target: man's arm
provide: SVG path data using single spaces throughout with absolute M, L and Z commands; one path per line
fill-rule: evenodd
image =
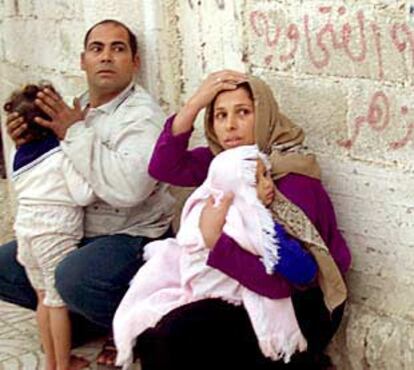
M 130 207 L 148 198 L 155 188 L 156 181 L 150 177 L 147 171 L 149 160 L 154 144 L 159 133 L 158 122 L 163 119 L 160 113 L 156 114 L 148 109 L 136 109 L 124 122 L 113 122 L 114 129 L 118 131 L 110 144 L 103 142 L 97 131 L 99 127 L 86 127 L 83 121 L 77 123 L 67 131 L 65 139 L 61 141 L 61 146 L 65 154 L 69 157 L 76 169 L 86 180 L 91 186 L 97 196 L 114 207 Z
M 160 131 L 159 127 L 164 118 L 160 108 L 146 95 L 132 96 L 117 109 L 118 116 L 108 117 L 113 128 L 108 141 L 103 141 L 99 125 L 94 127 L 87 127 L 84 120 L 87 112 L 81 110 L 79 101 L 75 99 L 73 108 L 69 107 L 59 96 L 48 89 L 44 89 L 38 96 L 36 104 L 50 116 L 52 120 L 35 119 L 38 123 L 53 130 L 61 140 L 61 148 L 79 173 L 90 185 L 97 196 L 107 203 L 115 207 L 131 207 L 146 199 L 155 189 L 156 181 L 148 175 L 147 169 L 151 152 Z

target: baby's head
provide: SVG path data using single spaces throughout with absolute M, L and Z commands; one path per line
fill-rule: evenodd
M 12 93 L 12 94 L 5 104 L 3 109 L 8 113 L 16 112 L 23 117 L 28 126 L 26 131 L 26 135 L 32 137 L 35 139 L 41 139 L 52 132 L 48 129 L 41 126 L 34 120 L 35 117 L 39 117 L 50 120 L 49 116 L 34 103 L 37 97 L 37 93 L 41 91 L 45 88 L 55 91 L 54 87 L 49 83 L 41 82 L 37 84 L 28 84 L 23 88 Z
M 252 202 L 258 198 L 265 207 L 269 207 L 275 197 L 275 191 L 270 171 L 270 165 L 266 155 L 260 151 L 256 145 L 248 145 L 226 150 L 216 156 L 210 165 L 207 181 L 211 189 L 216 189 L 220 193 L 225 193 L 232 192 L 236 198 L 240 197 Z
M 256 189 L 258 198 L 262 202 L 265 207 L 269 207 L 273 201 L 275 196 L 275 189 L 273 181 L 271 175 L 270 166 L 261 158 L 257 159 L 256 176 Z

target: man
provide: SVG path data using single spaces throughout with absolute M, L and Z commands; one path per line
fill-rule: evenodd
M 140 66 L 136 38 L 124 24 L 113 20 L 105 20 L 94 25 L 86 34 L 81 59 L 81 68 L 86 74 L 88 92 L 74 102 L 74 107 L 69 107 L 58 95 L 47 89 L 38 95 L 37 103 L 51 118 L 50 122 L 36 117 L 38 123 L 53 130 L 60 140 L 62 150 L 78 171 L 92 187 L 99 200 L 85 209 L 85 237 L 82 247 L 70 254 L 58 267 L 56 274 L 56 287 L 71 312 L 78 314 L 100 328 L 109 329 L 116 309 L 128 287 L 129 282 L 143 262 L 142 253 L 144 245 L 151 240 L 163 237 L 168 233 L 172 216 L 173 201 L 164 185 L 158 183 L 147 174 L 147 166 L 156 140 L 162 128 L 164 116 L 160 108 L 140 85 L 134 84 L 134 78 Z M 28 281 L 23 268 L 16 262 L 16 241 L 0 247 L 0 299 L 32 309 L 36 306 L 35 294 Z M 24 144 L 26 123 L 14 112 L 7 119 L 8 133 L 17 145 Z M 76 325 L 78 321 L 74 320 L 73 336 L 78 335 Z

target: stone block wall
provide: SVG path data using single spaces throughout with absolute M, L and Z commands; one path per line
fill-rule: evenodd
M 105 0 L 43 2 L 39 0 L 0 0 L 0 98 L 2 102 L 12 89 L 29 80 L 47 78 L 63 91 L 68 101 L 85 87 L 79 63 L 83 34 L 90 25 L 103 18 L 117 18 L 129 24 L 139 35 L 142 58 L 141 82 L 156 96 L 167 113 L 175 111 L 191 94 L 207 74 L 218 69 L 231 68 L 253 73 L 266 79 L 271 85 L 283 112 L 306 130 L 308 146 L 318 155 L 323 169 L 323 180 L 334 202 L 340 227 L 352 250 L 353 264 L 348 279 L 351 295 L 344 324 L 330 349 L 339 369 L 414 369 L 414 60 L 414 1 L 400 0 L 179 0 L 153 1 L 123 0 L 116 2 Z M 2 183 L 0 194 L 1 210 L 8 209 L 8 187 Z M 193 142 L 200 145 L 204 142 L 201 127 L 198 123 Z M 11 144 L 5 139 L 6 151 L 10 150 Z

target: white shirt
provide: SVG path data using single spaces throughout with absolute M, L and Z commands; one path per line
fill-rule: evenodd
M 85 209 L 85 236 L 91 236 L 121 233 L 151 237 L 158 237 L 166 231 L 172 221 L 174 200 L 168 192 L 167 185 L 159 183 L 149 176 L 147 169 L 151 155 L 157 139 L 162 129 L 165 117 L 160 107 L 144 89 L 137 84 L 131 83 L 127 88 L 111 101 L 96 108 L 90 108 L 84 120 L 76 123 L 68 129 L 65 139 L 61 141 L 62 150 L 71 161 L 76 169 L 92 188 L 99 200 Z M 89 97 L 85 94 L 81 99 L 82 105 L 86 106 Z
M 57 146 L 32 162 L 13 173 L 13 181 L 19 205 L 59 205 L 75 207 L 89 205 L 96 199 L 91 188 L 77 172 L 72 164 L 66 157 L 59 146 Z

